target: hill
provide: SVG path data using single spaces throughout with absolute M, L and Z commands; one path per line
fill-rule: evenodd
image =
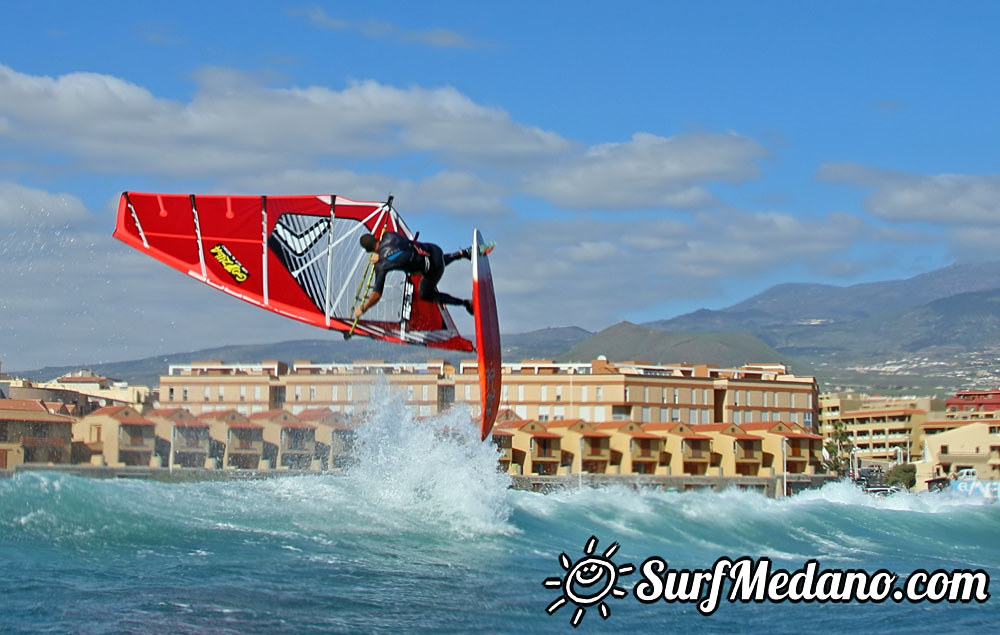
M 691 363 L 716 365 L 722 367 L 731 367 L 751 363 L 778 362 L 791 363 L 788 359 L 754 336 L 744 333 L 697 333 L 667 332 L 626 322 L 621 322 L 602 331 L 575 346 L 560 357 L 560 361 L 590 361 L 603 355 L 612 360 L 641 360 L 656 363 Z
M 474 357 L 474 353 L 460 353 L 414 346 L 403 346 L 359 338 L 346 341 L 337 336 L 326 339 L 297 340 L 265 344 L 233 345 L 126 361 L 90 364 L 85 366 L 99 375 L 126 381 L 131 384 L 153 386 L 158 385 L 160 375 L 166 374 L 170 365 L 182 365 L 198 361 L 217 360 L 229 363 L 251 363 L 267 360 L 278 360 L 290 363 L 300 359 L 321 362 L 347 362 L 359 359 L 378 359 L 402 362 L 422 362 L 431 359 L 445 359 L 454 363 Z M 502 337 L 504 361 L 517 361 L 531 357 L 556 357 L 593 334 L 578 327 L 545 328 L 527 333 L 506 335 Z M 40 381 L 47 381 L 79 369 L 81 366 L 60 366 L 13 373 L 17 376 Z
M 739 331 L 750 333 L 787 356 L 812 359 L 830 357 L 846 361 L 865 362 L 891 355 L 931 353 L 966 353 L 992 346 L 1000 332 L 1000 262 L 975 265 L 954 265 L 909 279 L 840 287 L 809 284 L 782 284 L 728 308 L 716 311 L 702 310 L 665 320 L 650 322 L 647 326 L 669 331 L 684 330 L 698 332 Z

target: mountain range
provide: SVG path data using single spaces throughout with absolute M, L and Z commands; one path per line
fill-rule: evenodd
M 502 336 L 504 360 L 510 362 L 528 358 L 564 361 L 587 361 L 603 355 L 612 360 L 640 360 L 658 363 L 688 362 L 732 366 L 756 362 L 785 362 L 797 374 L 813 374 L 825 381 L 866 388 L 911 390 L 920 383 L 897 374 L 886 383 L 869 374 L 851 376 L 847 369 L 901 357 L 954 360 L 955 356 L 984 354 L 1000 348 L 1000 262 L 954 265 L 906 279 L 844 286 L 793 283 L 781 284 L 722 310 L 703 310 L 640 325 L 623 322 L 594 333 L 573 325 Z M 424 361 L 437 358 L 456 362 L 470 355 L 354 339 L 349 342 L 333 337 L 254 345 L 228 346 L 117 363 L 95 364 L 90 367 L 96 373 L 154 387 L 169 365 L 219 359 L 231 363 L 273 360 L 351 361 L 357 359 L 382 359 L 388 361 Z M 51 367 L 17 374 L 32 379 L 52 379 L 79 367 Z M 982 374 L 981 367 L 975 375 L 949 374 L 949 380 L 959 386 Z M 955 389 L 935 379 L 922 388 Z

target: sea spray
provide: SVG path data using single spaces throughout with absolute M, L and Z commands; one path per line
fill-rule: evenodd
M 498 469 L 499 450 L 492 442 L 480 440 L 469 409 L 461 405 L 435 417 L 419 417 L 405 403 L 401 394 L 391 394 L 385 381 L 376 384 L 362 425 L 357 431 L 354 458 L 345 473 L 348 485 L 358 497 L 385 515 L 386 521 L 392 524 L 443 524 L 460 533 L 504 532 L 508 530 L 506 523 L 510 510 L 508 499 L 510 479 Z

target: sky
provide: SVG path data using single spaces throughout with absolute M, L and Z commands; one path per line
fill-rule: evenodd
M 89 3 L 36 1 L 0 4 L 0 362 L 4 371 L 128 360 L 223 345 L 335 336 L 223 295 L 111 239 L 117 200 L 123 190 L 217 194 L 336 194 L 358 200 L 383 200 L 391 193 L 398 211 L 421 237 L 451 251 L 469 244 L 475 227 L 499 244 L 491 258 L 502 333 L 573 325 L 596 331 L 623 320 L 642 323 L 705 308 L 725 308 L 782 282 L 845 285 L 909 277 L 957 262 L 992 259 L 1000 238 L 1000 89 L 998 83 L 1000 4 L 992 2 L 615 1 L 481 2 L 103 2 L 98 12 Z M 441 289 L 466 298 L 470 292 L 468 264 L 450 266 Z M 461 331 L 473 335 L 466 315 L 455 315 Z

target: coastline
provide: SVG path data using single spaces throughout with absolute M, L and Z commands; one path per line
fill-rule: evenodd
M 591 474 L 590 473 L 553 476 L 527 475 L 510 475 L 510 489 L 547 493 L 584 487 L 626 486 L 635 489 L 655 489 L 667 491 L 720 491 L 732 488 L 758 492 L 770 498 L 777 498 L 781 491 L 782 477 L 732 477 L 691 475 L 667 476 Z M 0 478 L 9 478 L 17 474 L 31 472 L 45 472 L 101 479 L 141 479 L 173 483 L 234 480 L 238 481 L 323 475 L 338 476 L 339 472 L 318 472 L 283 470 L 229 470 L 186 468 L 164 468 L 125 466 L 119 467 L 80 465 L 20 465 L 13 469 L 0 471 Z M 817 489 L 830 482 L 837 481 L 838 477 L 830 475 L 788 475 L 787 482 L 789 495 L 808 489 Z

